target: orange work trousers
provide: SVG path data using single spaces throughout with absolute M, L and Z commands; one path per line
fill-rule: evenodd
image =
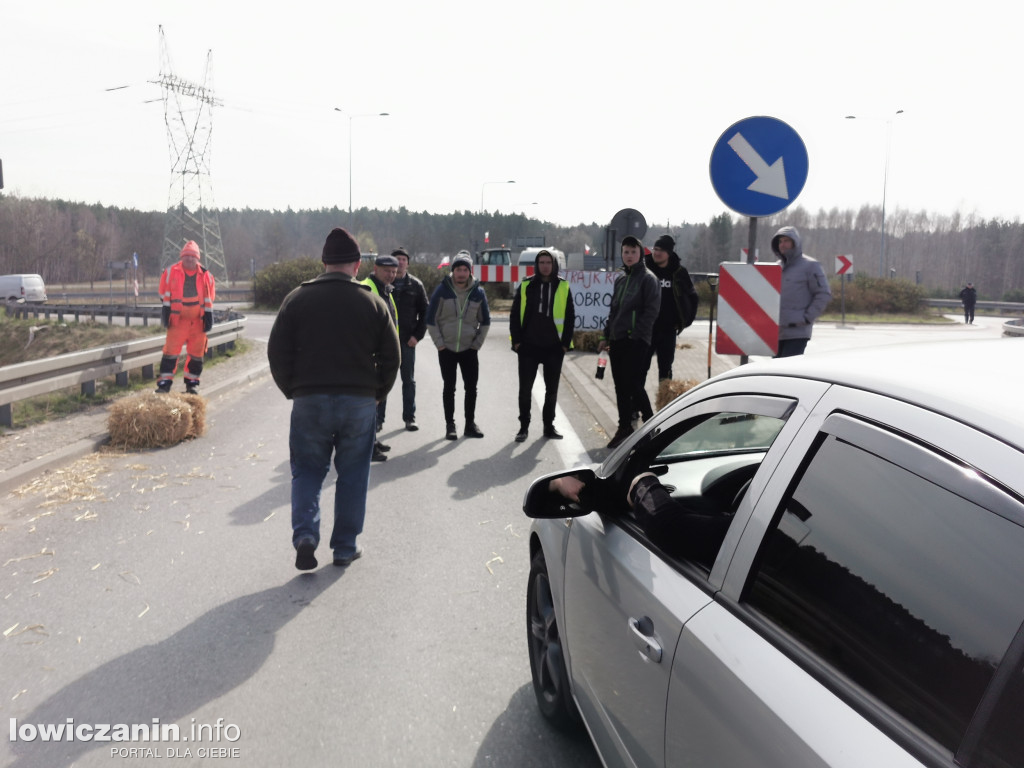
M 177 363 L 182 347 L 186 347 L 186 379 L 198 380 L 203 368 L 203 361 L 207 346 L 207 336 L 203 329 L 204 311 L 202 306 L 184 306 L 178 314 L 172 314 L 170 320 L 163 349 L 163 358 L 160 368 L 159 380 L 172 379 L 177 367 Z

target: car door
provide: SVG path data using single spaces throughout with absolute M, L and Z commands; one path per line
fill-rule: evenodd
M 609 479 L 608 492 L 621 500 L 620 511 L 597 512 L 574 520 L 567 543 L 564 594 L 569 669 L 577 702 L 607 765 L 664 766 L 665 708 L 673 656 L 683 624 L 711 602 L 710 567 L 684 561 L 672 554 L 672 543 L 651 540 L 629 514 L 624 485 Z M 759 460 L 778 437 L 795 402 L 790 398 L 716 397 L 694 404 L 655 426 L 624 459 L 632 466 L 623 472 L 631 477 L 650 468 L 672 478 L 672 490 L 700 489 L 702 480 L 731 462 Z
M 727 765 L 731 767 L 1003 766 L 1024 764 L 1021 730 L 1004 716 L 1019 705 L 1024 612 L 1014 585 L 1024 584 L 1024 506 L 1019 485 L 1020 451 L 952 419 L 876 395 L 833 387 L 806 422 L 761 496 L 738 545 L 721 592 L 684 626 L 674 659 L 667 708 L 666 766 Z

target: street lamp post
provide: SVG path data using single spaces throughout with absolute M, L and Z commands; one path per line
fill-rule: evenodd
M 334 110 L 346 115 L 349 121 L 348 144 L 349 187 L 349 214 L 352 215 L 352 123 L 355 117 L 368 117 L 389 116 L 388 112 L 373 113 L 351 114 L 341 108 L 335 107 Z
M 902 114 L 904 110 L 899 109 L 890 117 L 886 120 L 886 145 L 885 160 L 883 180 L 883 192 L 881 214 L 881 240 L 879 276 L 885 279 L 886 245 L 885 214 L 886 207 L 887 185 L 891 142 L 892 124 L 894 119 L 897 115 Z M 845 119 L 857 119 L 856 115 L 848 115 Z
M 485 213 L 484 202 L 484 192 L 486 185 L 491 184 L 512 184 L 517 183 L 513 180 L 509 180 L 507 181 L 486 181 L 482 183 L 481 190 L 481 199 L 480 212 L 481 214 Z

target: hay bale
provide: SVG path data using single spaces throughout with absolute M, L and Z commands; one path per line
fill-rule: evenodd
M 197 409 L 190 400 L 194 399 L 203 400 L 197 395 L 169 395 L 147 392 L 124 397 L 113 403 L 109 408 L 108 425 L 112 446 L 125 449 L 139 449 L 172 446 L 191 436 L 198 436 L 205 427 L 205 418 L 201 415 L 198 431 L 194 418 Z
M 660 410 L 682 394 L 697 386 L 699 382 L 692 379 L 681 380 L 669 379 L 660 380 L 657 393 L 655 406 L 657 410 Z
M 192 411 L 191 427 L 185 437 L 190 438 L 200 437 L 205 434 L 206 422 L 206 406 L 207 402 L 205 398 L 197 394 L 178 393 L 170 393 L 170 397 L 177 398 L 186 403 L 191 407 Z

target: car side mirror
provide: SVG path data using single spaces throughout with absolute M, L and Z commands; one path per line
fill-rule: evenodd
M 596 473 L 591 469 L 586 468 L 567 471 L 562 471 L 545 475 L 534 481 L 526 493 L 523 504 L 524 515 L 536 519 L 552 519 L 583 516 L 595 510 L 593 496 L 588 504 L 588 491 L 593 491 L 596 485 Z M 552 481 L 572 477 L 583 483 L 585 487 L 581 494 L 581 502 L 574 502 L 551 487 Z

